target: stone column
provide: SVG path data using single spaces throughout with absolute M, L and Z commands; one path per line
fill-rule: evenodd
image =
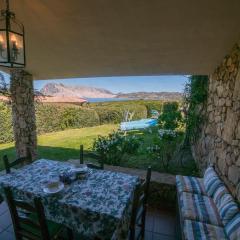
M 33 78 L 31 74 L 22 69 L 12 69 L 11 72 L 10 89 L 11 93 L 12 105 L 12 116 L 14 135 L 15 141 L 16 153 L 17 157 L 21 157 L 26 156 L 28 147 L 34 160 L 37 155 L 37 142 L 36 125 L 35 114 L 34 99 Z
M 204 170 L 209 163 L 214 164 L 220 176 L 234 196 L 240 201 L 240 42 L 238 42 L 231 51 L 230 54 L 225 57 L 220 65 L 216 68 L 214 73 L 210 75 L 208 91 L 208 98 L 205 109 L 202 113 L 205 120 L 198 141 L 194 143 L 193 149 L 195 158 L 199 164 L 200 167 Z

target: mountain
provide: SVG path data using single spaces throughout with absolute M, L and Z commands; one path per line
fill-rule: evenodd
M 136 92 L 134 93 L 119 93 L 117 96 L 117 98 L 124 98 L 135 99 L 152 100 L 163 100 L 178 101 L 182 99 L 183 95 L 182 93 L 178 92 Z
M 46 96 L 65 97 L 69 97 L 88 98 L 112 98 L 116 96 L 116 95 L 109 91 L 105 89 L 91 87 L 83 86 L 67 86 L 63 84 L 49 83 L 42 88 L 40 92 L 44 95 Z
M 40 91 L 40 93 L 45 96 L 45 101 L 55 102 L 59 102 L 61 99 L 61 102 L 74 102 L 76 98 L 76 102 L 84 102 L 88 98 L 118 98 L 133 99 L 156 100 L 164 100 L 177 101 L 182 99 L 182 93 L 176 92 L 143 92 L 125 93 L 121 93 L 115 94 L 105 89 L 92 87 L 82 86 L 67 86 L 63 84 L 53 83 L 47 83 Z

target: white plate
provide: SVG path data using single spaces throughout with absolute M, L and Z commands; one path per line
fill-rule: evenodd
M 82 174 L 90 172 L 89 171 L 88 167 L 83 167 L 79 168 L 75 168 L 72 170 L 73 172 L 79 174 L 77 173 L 81 174 L 80 173 Z
M 55 187 L 51 187 L 49 186 L 53 183 L 48 183 L 44 185 L 43 190 L 45 193 L 50 194 L 55 194 L 60 192 L 64 189 L 64 185 L 63 183 L 59 181 L 58 183 L 57 181 L 57 186 Z

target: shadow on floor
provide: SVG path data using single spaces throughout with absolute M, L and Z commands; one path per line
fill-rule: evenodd
M 176 235 L 175 231 L 176 223 L 175 213 L 172 209 L 162 208 L 161 207 L 157 209 L 149 208 L 147 214 L 146 221 L 145 236 L 145 240 L 174 240 L 176 239 Z M 14 240 L 15 238 L 13 230 L 12 223 L 9 211 L 6 203 L 4 201 L 0 206 L 0 239 L 3 240 Z

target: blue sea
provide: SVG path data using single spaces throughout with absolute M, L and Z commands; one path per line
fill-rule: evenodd
M 109 102 L 124 101 L 132 100 L 134 99 L 122 98 L 87 98 L 86 100 L 91 103 L 92 101 L 92 103 L 95 102 Z

